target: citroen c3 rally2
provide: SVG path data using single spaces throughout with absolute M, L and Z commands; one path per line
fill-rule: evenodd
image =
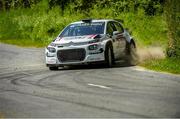
M 47 67 L 51 70 L 55 70 L 59 67 L 70 65 L 86 64 L 102 62 L 108 67 L 111 67 L 113 63 L 117 60 L 122 59 L 124 58 L 126 62 L 131 63 L 135 62 L 134 61 L 135 51 L 136 47 L 134 39 L 130 35 L 128 31 L 124 29 L 121 23 L 117 20 L 104 19 L 98 20 L 97 20 L 88 19 L 84 20 L 72 23 L 66 27 L 64 29 L 47 47 L 45 50 L 46 59 L 46 63 Z

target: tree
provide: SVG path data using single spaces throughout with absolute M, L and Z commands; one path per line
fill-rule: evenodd
M 30 8 L 31 7 L 30 0 L 23 0 L 24 7 L 26 8 Z
M 42 0 L 0 0 L 0 11 L 5 10 L 7 11 L 8 10 L 17 8 L 22 7 L 26 8 L 30 8 L 32 4 L 36 4 Z
M 65 8 L 68 4 L 69 2 L 70 4 L 71 0 L 50 0 L 49 3 L 49 7 L 51 8 L 55 6 L 59 6 L 62 12 L 63 15 Z
M 179 0 L 166 0 L 165 12 L 166 16 L 167 23 L 168 27 L 168 35 L 169 41 L 167 51 L 167 56 L 170 57 L 180 57 L 180 5 Z
M 0 11 L 4 10 L 4 1 L 2 0 L 0 0 Z

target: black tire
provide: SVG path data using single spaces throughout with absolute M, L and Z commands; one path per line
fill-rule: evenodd
M 105 64 L 107 68 L 108 66 L 108 68 L 112 67 L 113 63 L 114 65 L 114 60 L 113 49 L 112 45 L 107 45 L 105 51 Z
M 49 70 L 58 70 L 58 67 L 49 67 Z
M 128 43 L 128 46 L 126 54 L 126 59 L 125 59 L 127 64 L 131 66 L 137 65 L 138 63 L 138 59 L 139 59 L 137 54 L 136 47 L 134 43 L 130 43 L 129 45 Z

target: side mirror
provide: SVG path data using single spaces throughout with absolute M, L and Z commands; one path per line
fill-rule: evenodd
M 121 33 L 118 31 L 114 31 L 113 34 L 113 36 L 115 36 Z

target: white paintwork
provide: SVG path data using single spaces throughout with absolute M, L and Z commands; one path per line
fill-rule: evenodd
M 60 35 L 57 35 L 59 36 L 47 47 L 53 47 L 57 50 L 56 51 L 55 53 L 50 53 L 46 48 L 45 50 L 45 54 L 46 64 L 51 65 L 55 65 L 60 66 L 67 65 L 82 64 L 87 63 L 100 61 L 104 61 L 105 59 L 104 52 L 106 48 L 106 43 L 110 41 L 113 45 L 115 59 L 117 59 L 121 57 L 120 54 L 125 50 L 125 46 L 126 42 L 123 38 L 123 40 L 115 39 L 114 42 L 112 38 L 111 38 L 106 34 L 107 24 L 109 22 L 115 20 L 106 19 L 102 20 L 92 20 L 92 22 L 105 22 L 104 33 L 105 34 L 99 34 L 103 37 L 101 37 L 99 42 L 92 44 L 98 44 L 98 49 L 96 50 L 92 51 L 88 50 L 89 45 L 93 45 L 88 42 L 91 41 L 96 40 L 90 37 L 91 35 L 82 36 L 64 37 L 59 37 Z M 78 49 L 76 48 L 81 48 L 85 49 L 86 53 L 85 59 L 83 61 L 73 62 L 60 62 L 57 57 L 57 52 L 58 50 L 73 49 Z M 103 49 L 103 52 L 98 54 L 90 54 L 90 52 L 98 52 L 99 50 L 99 49 Z M 77 24 L 82 23 L 84 22 L 81 21 L 72 23 L 70 24 Z M 128 39 L 128 43 L 130 38 L 130 35 L 126 35 L 127 36 L 124 38 Z M 52 57 L 47 57 L 47 53 L 51 56 Z M 127 34 L 126 32 L 125 30 L 123 34 Z M 64 46 L 62 47 L 57 47 L 59 46 Z M 59 33 L 61 34 L 63 32 Z

